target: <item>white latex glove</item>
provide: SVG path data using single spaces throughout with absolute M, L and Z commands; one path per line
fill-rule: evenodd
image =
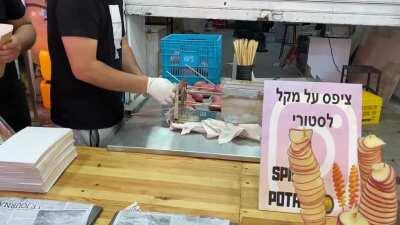
M 164 78 L 153 78 L 149 77 L 148 80 L 147 89 L 147 93 L 163 105 L 165 105 L 173 103 L 173 100 L 175 96 L 175 90 L 174 92 L 175 87 L 170 81 Z

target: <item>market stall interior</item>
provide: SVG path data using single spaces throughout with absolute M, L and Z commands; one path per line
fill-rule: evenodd
M 90 224 L 103 212 L 95 224 L 120 224 L 142 218 L 181 218 L 186 214 L 185 220 L 211 220 L 199 224 L 210 224 L 215 216 L 214 224 L 375 224 L 396 224 L 394 218 L 398 216 L 398 200 L 400 164 L 400 49 L 400 30 L 395 27 L 371 26 L 380 24 L 335 25 L 322 20 L 276 22 L 272 20 L 248 19 L 253 14 L 240 12 L 240 19 L 230 15 L 202 19 L 152 13 L 144 14 L 145 6 L 137 8 L 128 1 L 125 17 L 129 42 L 143 71 L 147 74 L 164 77 L 174 83 L 176 94 L 173 103 L 161 106 L 152 98 L 134 93 L 124 93 L 124 115 L 123 124 L 105 149 L 72 148 L 72 131 L 57 128 L 50 118 L 51 101 L 50 97 L 51 79 L 58 74 L 51 74 L 51 62 L 47 43 L 47 25 L 46 0 L 27 0 L 26 5 L 38 37 L 35 46 L 17 63 L 27 91 L 34 126 L 49 130 L 24 130 L 16 134 L 0 116 L 0 149 L 17 152 L 23 150 L 21 142 L 38 140 L 36 146 L 31 144 L 31 155 L 41 152 L 31 161 L 17 154 L 15 158 L 0 158 L 0 191 L 0 202 L 17 201 L 13 197 L 67 201 L 64 211 L 71 205 L 70 216 Z M 327 136 L 334 141 L 325 141 L 326 148 L 338 138 L 350 146 L 346 151 L 345 166 L 334 156 L 326 154 L 330 164 L 321 161 L 322 150 L 314 146 Z M 326 108 L 311 108 L 322 103 L 354 113 L 354 123 L 347 123 L 341 113 L 331 108 L 324 118 L 313 116 Z M 310 103 L 309 117 L 286 113 L 308 111 L 300 103 Z M 287 133 L 270 134 L 277 125 L 276 132 L 289 121 Z M 60 137 L 43 137 L 53 128 L 62 133 Z M 286 149 L 284 153 L 269 157 L 273 147 Z M 278 164 L 271 174 L 263 174 L 275 160 Z M 275 176 L 283 183 L 273 184 L 268 179 Z M 64 164 L 49 166 L 51 158 Z M 49 207 L 57 202 L 35 202 Z M 382 25 L 395 25 L 393 21 L 384 20 Z M 287 116 L 273 122 L 279 113 Z M 374 202 L 380 192 L 384 200 Z M 279 190 L 265 193 L 260 188 Z M 359 90 L 352 84 L 363 84 Z M 91 205 L 77 205 L 73 202 L 87 203 Z M 381 218 L 375 211 L 381 207 Z M 304 85 L 304 93 L 296 90 Z M 348 128 L 345 134 L 340 132 L 343 127 Z M 8 34 L 0 32 L 1 40 Z M 285 179 L 290 183 L 290 188 L 286 188 Z M 275 100 L 281 105 L 275 110 Z M 163 224 L 150 220 L 149 224 Z M 43 215 L 44 221 L 52 215 Z M 85 212 L 77 213 L 80 206 Z M 357 16 L 350 21 L 359 21 Z M 280 209 L 284 205 L 290 209 Z

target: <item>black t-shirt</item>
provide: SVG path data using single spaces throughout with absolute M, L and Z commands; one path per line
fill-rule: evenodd
M 121 37 L 125 36 L 125 32 L 123 24 L 123 13 L 122 0 L 48 0 L 48 38 L 49 48 L 52 64 L 51 98 L 52 102 L 51 116 L 54 123 L 60 126 L 67 127 L 74 129 L 98 129 L 107 128 L 117 124 L 123 119 L 123 112 L 122 93 L 106 90 L 81 81 L 75 78 L 72 72 L 61 38 L 63 36 L 74 36 L 91 38 L 98 40 L 97 51 L 97 59 L 114 68 L 120 70 L 122 69 L 122 60 Z
M 8 23 L 6 21 L 19 19 L 23 17 L 25 13 L 25 8 L 21 1 L 22 0 L 0 0 L 0 23 Z M 5 72 L 2 78 L 0 78 L 0 101 L 7 99 L 18 83 L 18 78 L 15 63 L 11 62 L 6 65 Z

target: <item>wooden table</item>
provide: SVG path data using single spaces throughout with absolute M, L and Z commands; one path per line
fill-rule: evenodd
M 134 202 L 138 202 L 143 210 L 221 217 L 243 225 L 298 225 L 303 224 L 299 215 L 261 211 L 257 210 L 258 192 L 258 176 L 259 164 L 226 161 L 142 154 L 115 152 L 110 152 L 100 149 L 80 148 L 78 157 L 64 173 L 48 194 L 19 193 L 13 192 L 0 192 L 0 197 L 9 196 L 62 200 L 92 203 L 105 208 L 95 225 L 108 225 L 114 214 Z M 329 219 L 329 225 L 337 224 L 334 219 Z

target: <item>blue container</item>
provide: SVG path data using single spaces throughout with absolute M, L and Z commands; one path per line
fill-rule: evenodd
M 192 85 L 198 81 L 204 81 L 204 79 L 194 73 L 189 67 L 190 67 L 210 80 L 214 83 L 218 84 L 220 83 L 221 69 L 222 35 L 190 34 L 172 34 L 167 36 L 161 40 L 162 73 L 163 78 L 164 77 L 175 83 L 179 82 L 172 76 L 174 76 L 179 79 L 179 81 L 185 80 L 190 85 Z

